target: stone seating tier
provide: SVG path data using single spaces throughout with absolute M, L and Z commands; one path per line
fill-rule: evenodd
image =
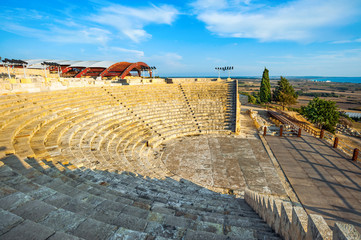
M 204 114 L 208 111 L 215 112 L 219 109 L 203 108 L 198 120 L 187 107 L 187 103 L 184 100 L 180 87 L 176 85 L 167 85 L 155 90 L 147 86 L 142 86 L 144 95 L 134 93 L 138 86 L 116 87 L 81 89 L 70 89 L 66 91 L 56 91 L 49 93 L 40 93 L 19 95 L 15 97 L 9 95 L 2 98 L 12 99 L 13 115 L 8 115 L 4 117 L 11 125 L 3 124 L 11 138 L 5 137 L 6 154 L 15 152 L 11 145 L 16 145 L 18 153 L 23 157 L 31 157 L 35 156 L 46 159 L 60 161 L 64 163 L 69 162 L 68 157 L 72 156 L 78 162 L 75 156 L 84 157 L 74 146 L 81 146 L 81 139 L 88 138 L 97 138 L 97 128 L 111 122 L 116 123 L 118 118 L 122 120 L 123 129 L 119 129 L 118 134 L 124 136 L 124 130 L 127 125 L 126 123 L 137 121 L 139 126 L 145 125 L 149 129 L 150 135 L 139 135 L 135 129 L 132 133 L 134 141 L 129 141 L 124 145 L 118 146 L 126 146 L 123 152 L 131 152 L 135 149 L 144 149 L 143 145 L 153 141 L 155 146 L 159 146 L 164 140 L 189 134 L 207 133 L 212 130 L 216 131 L 225 129 L 230 130 L 233 126 L 222 112 L 217 114 Z M 110 91 L 115 92 L 124 97 L 121 93 L 133 93 L 133 96 L 144 96 L 133 109 L 122 105 L 117 98 L 109 94 Z M 87 149 L 88 158 L 95 153 L 96 157 L 92 157 L 94 163 L 98 157 L 105 161 L 97 151 L 90 155 Z M 156 99 L 155 105 L 149 104 L 150 99 Z M 173 94 L 165 94 L 163 90 L 168 90 Z M 23 99 L 21 104 L 13 99 Z M 22 112 L 16 111 L 17 107 L 25 110 Z M 93 130 L 93 135 L 86 135 Z M 141 102 L 148 103 L 142 106 Z M 163 100 L 169 100 L 169 104 Z M 27 104 L 32 106 L 26 108 Z M 83 128 L 87 130 L 78 131 Z M 62 156 L 63 152 L 67 157 Z M 90 150 L 92 147 L 86 146 Z M 97 98 L 93 99 L 95 94 Z M 107 142 L 104 138 L 102 141 Z M 107 111 L 101 109 L 108 109 Z

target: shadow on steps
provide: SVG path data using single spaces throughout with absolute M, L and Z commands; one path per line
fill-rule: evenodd
M 32 158 L 24 161 L 19 159 L 14 155 L 9 155 L 0 160 L 4 163 L 0 168 L 0 217 L 2 224 L 0 231 L 0 239 L 11 239 L 15 237 L 23 239 L 78 239 L 122 239 L 127 237 L 133 239 L 204 239 L 208 238 L 217 239 L 280 239 L 271 230 L 246 203 L 243 199 L 217 193 L 211 191 L 184 179 L 179 181 L 169 178 L 163 180 L 146 178 L 130 172 L 112 172 L 75 168 L 71 165 L 65 166 Z

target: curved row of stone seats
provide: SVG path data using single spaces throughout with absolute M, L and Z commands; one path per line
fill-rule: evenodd
M 38 129 L 48 122 L 60 116 L 65 113 L 68 112 L 67 110 L 57 111 L 60 107 L 60 110 L 64 106 L 67 108 L 72 107 L 78 107 L 78 111 L 82 106 L 76 105 L 72 105 L 68 103 L 66 105 L 51 108 L 51 113 L 46 115 L 38 114 L 34 120 L 30 122 L 23 128 L 19 131 L 15 137 L 14 146 L 18 149 L 15 153 L 19 154 L 24 157 L 33 156 L 32 150 L 29 146 L 29 144 L 30 140 Z M 94 103 L 98 103 L 94 99 L 90 99 L 85 102 L 87 104 Z M 21 149 L 22 151 L 26 150 L 26 151 L 20 154 Z M 76 99 L 79 100 L 81 99 Z M 84 103 L 83 106 L 85 105 Z
M 159 94 L 156 91 L 152 92 L 146 92 L 143 90 L 140 95 L 145 94 L 149 97 L 145 100 L 141 100 L 141 97 L 138 96 L 136 103 L 136 106 L 130 105 L 127 106 L 131 106 L 133 110 L 142 116 L 147 115 L 147 112 L 144 114 L 141 109 L 144 109 L 146 112 L 160 104 L 164 105 L 159 108 L 155 110 L 158 112 L 161 112 L 165 110 L 167 105 L 169 105 L 169 99 L 172 99 L 176 106 L 173 107 L 173 109 L 179 108 L 182 109 L 187 109 L 187 104 L 182 97 L 179 97 L 183 94 L 181 86 L 175 85 L 171 85 L 173 89 L 173 93 L 169 95 Z M 218 85 L 223 86 L 222 91 L 219 91 L 224 94 L 223 90 L 228 91 L 228 85 L 223 83 L 221 84 L 217 84 L 211 84 L 207 89 L 207 85 L 205 83 L 207 91 L 210 91 L 213 87 Z M 197 120 L 194 116 L 195 120 L 189 117 L 193 116 L 191 111 L 187 111 L 184 117 L 194 122 L 196 126 L 195 126 L 199 131 L 199 124 L 197 124 Z M 210 110 L 214 112 L 220 112 L 219 109 L 209 107 L 208 105 L 204 105 L 199 108 L 203 111 L 208 111 Z M 210 121 L 212 117 L 217 121 L 222 121 L 224 118 L 215 119 L 216 114 L 213 116 L 205 116 L 206 120 L 209 120 L 203 122 L 202 126 L 206 126 Z M 127 101 L 125 95 L 122 95 L 123 99 L 121 99 L 121 102 L 124 102 L 125 105 Z M 222 110 L 226 104 L 221 102 L 217 102 L 217 104 L 223 106 Z M 198 99 L 198 104 L 201 104 L 202 100 Z M 138 94 L 134 90 L 131 94 Z M 152 105 L 152 107 L 144 106 L 148 104 Z M 196 91 L 200 89 L 205 90 L 201 88 L 196 88 Z M 207 128 L 212 129 L 213 125 Z M 222 113 L 217 115 L 223 116 Z M 217 126 L 219 130 L 222 128 Z M 117 93 L 112 92 L 113 95 Z M 165 103 L 160 102 L 164 101 Z M 216 93 L 220 95 L 220 93 Z M 148 114 L 149 115 L 153 114 Z
M 15 153 L 12 142 L 14 141 L 16 134 L 19 137 L 31 137 L 32 135 L 41 125 L 29 125 L 42 118 L 49 118 L 45 122 L 54 117 L 58 117 L 56 114 L 63 111 L 71 106 L 72 100 L 81 101 L 94 101 L 94 99 L 84 94 L 81 99 L 75 94 L 70 91 L 68 92 L 55 92 L 47 95 L 43 93 L 39 94 L 20 96 L 21 102 L 17 101 L 20 104 L 14 104 L 11 108 L 1 109 L 1 118 L 2 122 L 1 129 L 1 135 L 0 144 L 6 148 L 6 153 Z M 29 124 L 28 131 L 25 135 L 21 135 L 17 134 L 27 125 Z
M 84 109 L 80 109 L 76 112 L 70 111 L 62 117 L 49 122 L 49 123 L 43 125 L 43 126 L 34 136 L 31 141 L 31 146 L 36 154 L 38 158 L 43 159 L 50 161 L 69 161 L 63 158 L 61 154 L 60 155 L 58 137 L 62 135 L 66 130 L 82 120 L 87 119 L 94 117 L 94 113 L 92 111 L 96 112 L 98 114 L 109 114 L 114 110 L 114 106 L 109 103 L 104 105 L 103 104 L 107 102 L 98 101 L 98 103 L 91 106 L 84 107 Z M 82 160 L 75 158 L 75 159 L 71 158 L 74 160 Z
M 141 120 L 155 132 L 159 135 L 154 135 L 148 143 L 154 147 L 159 145 L 165 140 L 197 132 L 197 127 L 188 110 L 187 112 L 187 105 L 178 86 L 176 85 L 161 85 L 157 87 L 153 85 L 152 89 L 147 86 L 141 88 L 137 88 L 134 86 L 124 91 L 118 91 L 122 89 L 118 88 L 107 89 L 107 91 L 113 95 L 120 103 L 130 110 L 135 116 Z
M 134 149 L 139 142 L 141 146 L 146 144 L 146 139 L 151 136 L 148 129 L 144 128 L 141 124 L 134 121 L 126 121 L 125 118 L 120 115 L 113 115 L 109 117 L 103 117 L 102 119 L 98 119 L 96 124 L 90 125 L 85 125 L 77 131 L 70 129 L 69 132 L 73 134 L 71 140 L 67 140 L 64 142 L 70 142 L 67 147 L 71 145 L 80 147 L 70 150 L 78 150 L 82 151 L 84 156 L 89 159 L 93 159 L 93 161 L 99 161 L 103 158 L 104 154 L 98 145 L 100 141 L 110 145 L 113 150 L 113 155 L 117 154 L 122 156 L 117 156 L 114 161 L 110 160 L 113 157 L 107 157 L 108 161 L 102 161 L 102 168 L 111 170 L 112 169 L 124 169 L 117 167 L 104 166 L 105 163 L 121 164 L 125 165 L 134 164 L 133 168 L 124 170 L 139 172 L 139 170 L 144 169 L 144 163 L 148 164 L 148 161 L 143 162 L 142 166 L 138 166 L 141 162 L 131 160 L 139 160 L 136 158 L 131 159 L 130 153 Z M 101 134 L 104 129 L 110 129 L 107 134 Z M 93 141 L 99 141 L 95 147 Z M 110 134 L 112 134 L 111 138 L 107 139 Z M 104 149 L 109 149 L 109 147 L 104 147 Z M 126 162 L 129 164 L 124 164 Z
M 144 86 L 139 86 L 113 87 L 105 88 L 106 91 L 116 97 L 123 104 L 130 107 L 135 107 L 140 106 L 144 104 L 156 102 L 163 102 L 161 101 L 169 102 L 174 99 L 180 101 L 183 99 L 181 93 L 176 85 L 167 85 L 163 86 L 157 85 L 146 85 Z
M 0 239 L 11 239 L 16 236 L 25 239 L 29 238 L 28 234 L 34 237 L 34 230 L 37 235 L 37 239 L 75 239 L 79 238 L 90 239 L 116 239 L 128 237 L 137 239 L 279 239 L 270 229 L 245 203 L 243 200 L 209 191 L 187 181 L 175 181 L 171 179 L 161 180 L 144 179 L 131 174 L 120 174 L 101 171 L 82 170 L 78 169 L 72 171 L 65 169 L 61 171 L 50 163 L 46 163 L 47 168 L 40 166 L 38 161 L 30 158 L 24 163 L 13 155 L 3 159 L 4 164 L 0 169 L 1 182 L 0 195 L 0 218 L 3 219 L 0 235 Z
M 139 169 L 141 169 L 138 165 L 136 168 L 128 169 L 124 169 L 130 171 L 136 171 L 133 169 L 137 169 L 139 172 Z M 91 127 L 86 126 L 82 126 L 81 130 L 82 129 L 91 129 Z M 75 134 L 76 131 L 71 130 L 72 135 L 76 135 Z M 124 119 L 124 117 L 120 116 L 117 117 L 120 119 Z M 58 137 L 62 135 L 62 134 L 57 133 L 56 136 L 58 136 Z M 121 137 L 125 136 L 124 134 L 120 134 Z M 73 144 L 68 144 L 67 148 L 68 147 Z M 99 159 L 95 159 L 96 163 Z M 113 162 L 121 162 L 116 160 Z M 91 153 L 97 153 L 95 152 L 91 151 L 93 152 Z M 119 169 L 119 168 L 116 168 L 115 166 L 115 169 Z M 99 119 L 96 121 L 99 122 Z M 55 144 L 50 144 L 53 145 L 57 145 Z M 95 125 L 99 125 L 98 123 Z M 74 144 L 72 145 L 76 145 L 78 144 Z M 59 149 L 55 149 L 56 151 Z M 67 150 L 63 151 L 63 152 L 67 152 L 65 151 Z M 87 165 L 90 166 L 90 164 Z M 57 142 L 59 142 L 58 140 Z M 117 142 L 119 142 L 118 140 Z M 121 169 L 122 169 L 121 167 L 120 170 Z M 79 130 L 79 127 L 78 128 Z M 144 141 L 143 142 L 144 144 Z M 89 148 L 88 149 L 89 151 Z M 79 155 L 78 156 L 79 158 Z

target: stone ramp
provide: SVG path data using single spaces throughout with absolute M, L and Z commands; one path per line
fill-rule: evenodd
M 7 239 L 279 239 L 272 231 L 242 199 L 213 192 L 191 182 L 184 180 L 176 181 L 169 178 L 162 180 L 145 178 L 129 173 L 112 173 L 105 171 L 82 169 L 76 169 L 72 170 L 65 168 L 61 171 L 51 163 L 45 163 L 41 167 L 39 160 L 31 159 L 20 160 L 14 155 L 10 155 L 2 159 L 0 170 L 0 239 Z
M 286 137 L 266 136 L 266 139 L 273 153 L 277 159 L 301 202 L 308 214 L 318 214 L 323 216 L 331 228 L 337 220 L 338 221 L 354 225 L 360 233 L 361 231 L 361 164 L 351 161 L 347 158 L 339 151 L 334 149 L 326 143 L 321 140 L 310 136 L 304 135 L 300 138 L 294 137 Z

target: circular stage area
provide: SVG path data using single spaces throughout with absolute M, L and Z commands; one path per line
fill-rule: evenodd
M 217 191 L 239 194 L 242 194 L 246 187 L 256 191 L 265 192 L 274 194 L 285 195 L 284 189 L 272 163 L 264 147 L 259 139 L 253 139 L 222 135 L 199 135 L 179 138 L 165 142 L 164 152 L 162 156 L 162 161 L 166 165 L 167 169 L 175 175 L 193 182 L 204 187 Z

